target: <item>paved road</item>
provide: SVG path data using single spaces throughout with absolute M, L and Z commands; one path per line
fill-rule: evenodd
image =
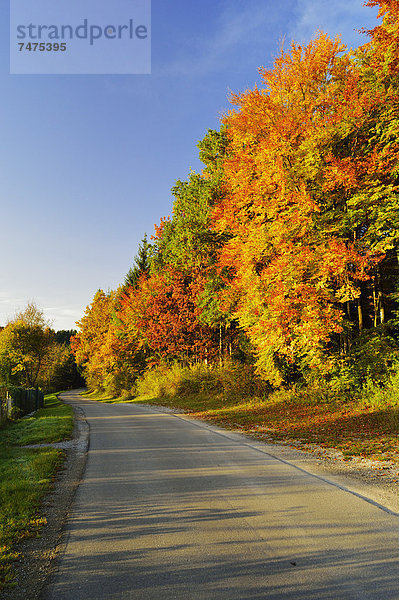
M 78 490 L 72 515 L 68 525 L 68 542 L 56 577 L 45 600 L 253 600 L 258 599 L 283 600 L 399 599 L 399 516 L 386 512 L 362 499 L 265 452 L 261 445 L 234 434 L 216 430 L 198 422 L 138 405 L 96 403 L 71 395 L 69 401 L 78 403 L 83 409 L 90 427 L 90 448 L 85 476 Z

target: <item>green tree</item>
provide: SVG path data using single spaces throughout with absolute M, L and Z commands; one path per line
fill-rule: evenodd
M 0 333 L 0 370 L 3 381 L 7 384 L 13 384 L 28 387 L 34 387 L 39 381 L 41 373 L 44 369 L 48 358 L 55 343 L 54 333 L 49 326 L 49 322 L 45 319 L 42 311 L 31 302 L 24 311 L 17 313 L 15 317 Z
M 30 388 L 37 385 L 46 391 L 52 391 L 81 386 L 83 382 L 78 372 L 69 344 L 72 331 L 64 331 L 54 332 L 50 326 L 50 321 L 46 319 L 42 311 L 33 303 L 29 303 L 23 311 L 16 313 L 15 317 L 0 332 L 0 378 L 4 384 L 15 385 Z
M 156 227 L 156 252 L 154 256 L 153 271 L 161 273 L 168 272 L 168 268 L 175 269 L 197 283 L 195 303 L 192 308 L 200 325 L 212 328 L 218 341 L 220 360 L 226 352 L 231 353 L 237 343 L 237 332 L 234 319 L 230 312 L 221 306 L 219 292 L 225 287 L 229 274 L 227 270 L 218 268 L 218 260 L 221 250 L 230 236 L 228 232 L 213 227 L 212 212 L 214 207 L 224 196 L 223 165 L 226 155 L 228 142 L 226 127 L 222 126 L 221 131 L 209 130 L 206 136 L 198 143 L 199 155 L 205 166 L 201 173 L 191 172 L 186 180 L 178 180 L 172 189 L 174 197 L 172 218 L 162 219 L 160 227 Z
M 135 258 L 133 266 L 129 270 L 125 278 L 124 285 L 125 289 L 129 287 L 137 288 L 138 282 L 141 275 L 148 273 L 150 268 L 151 246 L 147 240 L 147 234 L 145 234 L 143 239 L 139 247 L 138 253 Z

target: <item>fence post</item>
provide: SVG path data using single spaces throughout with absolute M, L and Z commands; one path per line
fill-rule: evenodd
M 9 418 L 12 412 L 13 400 L 11 394 L 10 394 L 7 389 L 6 396 L 6 417 Z

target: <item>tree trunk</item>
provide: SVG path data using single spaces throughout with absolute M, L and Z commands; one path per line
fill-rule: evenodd
M 357 299 L 357 303 L 358 321 L 359 333 L 361 333 L 363 329 L 363 313 L 361 301 L 361 296 Z
M 378 264 L 376 271 L 373 282 L 373 293 L 374 315 L 374 327 L 377 327 L 379 321 L 382 325 L 385 321 L 385 308 L 384 295 L 382 287 L 380 266 Z
M 219 362 L 221 366 L 222 364 L 223 356 L 222 337 L 222 326 L 220 323 L 219 328 Z
M 378 312 L 377 297 L 375 283 L 373 285 L 373 303 L 374 313 L 373 326 L 376 327 L 377 327 Z
M 382 325 L 385 321 L 385 309 L 384 292 L 382 284 L 382 280 L 380 264 L 377 268 L 378 270 L 378 301 L 379 305 L 380 321 Z
M 384 298 L 383 291 L 381 290 L 379 290 L 378 299 L 379 307 L 380 321 L 382 325 L 385 321 L 385 313 Z

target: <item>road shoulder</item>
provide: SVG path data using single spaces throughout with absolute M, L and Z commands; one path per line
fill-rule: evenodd
M 259 437 L 236 430 L 223 429 L 195 419 L 201 425 L 219 432 L 228 437 L 237 439 L 241 438 L 247 445 L 296 467 L 328 482 L 350 493 L 357 495 L 389 512 L 399 515 L 399 464 L 392 462 L 372 460 L 360 457 L 344 458 L 341 452 L 332 448 L 325 448 L 312 444 L 302 444 L 294 442 L 274 442 L 266 437 L 263 441 L 259 441 Z M 177 417 L 194 420 L 190 415 L 176 414 Z
M 274 442 L 266 434 L 261 441 L 258 434 L 253 436 L 249 433 L 236 429 L 229 429 L 213 425 L 204 420 L 192 417 L 183 411 L 157 405 L 150 404 L 146 406 L 150 409 L 175 415 L 176 417 L 193 421 L 200 426 L 205 427 L 227 437 L 242 441 L 257 450 L 288 463 L 317 477 L 325 480 L 342 489 L 359 496 L 388 511 L 399 515 L 399 465 L 393 462 L 373 460 L 360 457 L 345 458 L 341 452 L 332 448 L 325 448 L 312 444 L 305 444 L 293 441 L 289 442 Z

